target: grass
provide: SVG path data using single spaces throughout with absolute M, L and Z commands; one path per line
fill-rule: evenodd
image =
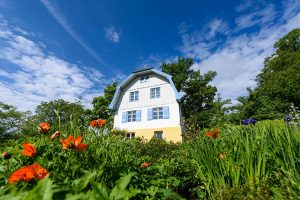
M 186 139 L 184 144 L 168 143 L 162 140 L 153 140 L 145 144 L 138 139 L 132 140 L 126 140 L 121 136 L 114 134 L 109 134 L 97 136 L 92 131 L 71 123 L 62 131 L 61 137 L 65 138 L 70 135 L 77 135 L 87 132 L 82 141 L 90 145 L 86 151 L 77 151 L 73 149 L 62 150 L 61 142 L 57 139 L 50 141 L 50 134 L 39 134 L 24 138 L 12 139 L 0 147 L 0 152 L 7 151 L 12 154 L 12 159 L 0 159 L 0 199 L 297 199 L 300 195 L 300 143 L 300 131 L 298 126 L 288 126 L 280 121 L 264 121 L 252 126 L 226 126 L 220 129 L 219 137 L 215 139 L 206 137 L 205 131 L 199 131 L 198 136 L 191 139 Z M 38 163 L 49 171 L 49 177 L 42 180 L 34 180 L 9 184 L 7 181 L 10 174 L 20 167 L 34 163 Z M 23 142 L 31 142 L 37 150 L 35 157 L 26 157 L 21 154 Z M 145 167 L 145 162 L 151 165 Z M 49 130 L 52 134 L 56 130 Z

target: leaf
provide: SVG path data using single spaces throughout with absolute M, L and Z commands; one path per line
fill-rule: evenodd
M 99 199 L 104 200 L 108 200 L 109 198 L 109 189 L 102 183 L 94 183 L 93 186 L 94 187 L 93 191 L 95 194 L 98 200 Z
M 32 200 L 36 199 L 45 200 L 52 200 L 53 193 L 52 186 L 53 188 L 53 184 L 52 181 L 48 178 L 46 178 L 38 182 L 38 184 L 29 192 L 27 194 L 24 199 L 25 200 Z
M 156 192 L 157 194 L 158 189 L 158 188 L 159 187 L 155 186 L 152 185 L 151 187 L 147 188 L 147 193 L 152 196 L 155 196 Z
M 128 199 L 130 194 L 126 189 L 127 185 L 129 184 L 132 177 L 133 175 L 134 177 L 135 173 L 129 173 L 129 174 L 120 178 L 117 182 L 115 187 L 113 188 L 111 193 L 109 197 L 110 200 L 124 199 Z
M 96 172 L 88 172 L 88 173 L 80 178 L 74 180 L 73 185 L 73 187 L 75 192 L 79 192 L 86 188 L 88 184 L 92 181 L 97 174 Z

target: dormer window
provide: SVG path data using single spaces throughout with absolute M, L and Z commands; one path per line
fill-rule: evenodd
M 132 102 L 140 100 L 139 99 L 139 92 L 137 91 L 132 91 L 134 92 L 130 92 L 129 101 Z
M 140 82 L 142 83 L 150 81 L 149 80 L 149 76 L 144 76 L 142 78 L 141 76 Z
M 150 91 L 150 99 L 160 98 L 160 87 L 155 87 L 157 88 L 151 88 Z

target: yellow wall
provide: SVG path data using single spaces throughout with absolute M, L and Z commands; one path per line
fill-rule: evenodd
M 159 128 L 143 129 L 129 130 L 125 130 L 128 132 L 134 132 L 136 137 L 144 138 L 146 141 L 152 139 L 154 135 L 154 131 L 163 131 L 163 138 L 167 140 L 165 141 L 182 142 L 182 134 L 181 127 L 179 126 L 177 127 L 169 127 Z

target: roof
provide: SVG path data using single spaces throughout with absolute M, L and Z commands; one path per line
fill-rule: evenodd
M 132 72 L 132 73 L 136 73 L 149 70 L 154 69 L 153 67 L 143 67 L 137 70 Z
M 123 88 L 124 88 L 135 78 L 142 75 L 152 73 L 156 74 L 167 79 L 169 82 L 175 94 L 176 98 L 176 100 L 180 100 L 182 96 L 177 90 L 172 80 L 172 76 L 163 72 L 160 71 L 153 68 L 147 67 L 149 68 L 143 68 L 139 70 L 132 72 L 133 73 L 129 76 L 118 85 L 112 101 L 109 106 L 110 109 L 115 109 L 115 107 L 117 103 L 117 101 L 121 93 Z

